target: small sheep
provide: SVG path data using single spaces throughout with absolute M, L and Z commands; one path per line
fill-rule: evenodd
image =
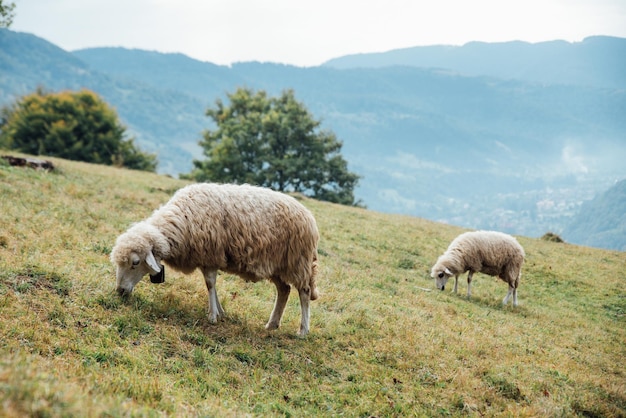
M 503 300 L 503 304 L 507 304 L 511 296 L 513 296 L 513 305 L 518 306 L 517 291 L 521 274 L 521 269 L 525 255 L 523 248 L 512 236 L 500 232 L 488 231 L 475 231 L 463 233 L 453 240 L 444 254 L 440 256 L 431 271 L 431 277 L 436 278 L 436 287 L 444 291 L 446 282 L 451 276 L 455 276 L 454 292 L 457 292 L 459 275 L 469 270 L 467 297 L 471 297 L 471 282 L 473 274 L 478 272 L 498 277 L 510 285 L 507 295 Z
M 197 269 L 203 273 L 209 296 L 208 310 L 209 321 L 214 324 L 224 313 L 216 293 L 216 279 L 218 270 L 238 275 L 247 281 L 256 282 L 267 278 L 276 286 L 277 294 L 274 307 L 265 329 L 271 330 L 279 327 L 292 285 L 298 290 L 301 308 L 301 323 L 298 335 L 305 336 L 309 330 L 309 302 L 318 298 L 316 284 L 318 231 L 314 217 L 303 205 L 290 196 L 264 188 L 246 185 L 192 184 L 177 191 L 171 199 L 145 220 L 136 224 L 119 236 L 111 253 L 111 261 L 116 265 L 117 290 L 120 295 L 128 295 L 145 274 L 150 274 L 154 282 L 163 282 L 162 261 L 187 275 Z

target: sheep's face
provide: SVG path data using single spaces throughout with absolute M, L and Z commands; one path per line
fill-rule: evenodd
M 117 291 L 121 296 L 129 295 L 133 290 L 136 284 L 147 274 L 156 274 L 160 272 L 161 267 L 154 257 L 151 251 L 143 258 L 139 253 L 131 252 L 129 258 L 123 262 L 118 263 L 116 275 L 117 281 Z
M 431 272 L 431 277 L 435 278 L 437 288 L 443 291 L 448 280 L 454 274 L 447 268 L 434 268 Z

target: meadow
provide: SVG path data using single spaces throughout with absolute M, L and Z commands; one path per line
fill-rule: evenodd
M 83 416 L 106 417 L 141 416 L 555 416 L 626 417 L 626 254 L 518 236 L 527 254 L 519 290 L 519 307 L 500 305 L 508 286 L 495 278 L 479 274 L 474 277 L 471 300 L 465 297 L 465 277 L 460 279 L 459 294 L 436 290 L 429 274 L 430 266 L 462 229 L 417 218 L 380 213 L 300 198 L 316 217 L 321 234 L 319 279 L 320 299 L 311 304 L 311 333 L 305 338 L 296 337 L 300 316 L 297 292 L 292 292 L 280 329 L 270 332 L 263 329 L 273 306 L 275 287 L 268 282 L 249 284 L 234 276 L 220 274 L 217 291 L 228 318 L 212 326 L 206 318 L 207 292 L 200 273 L 186 276 L 169 269 L 164 284 L 151 284 L 146 277 L 127 301 L 115 294 L 115 275 L 108 257 L 116 237 L 131 224 L 146 217 L 186 182 L 164 176 L 51 158 L 58 170 L 48 172 L 10 166 L 0 159 L 0 403 L 3 416 Z

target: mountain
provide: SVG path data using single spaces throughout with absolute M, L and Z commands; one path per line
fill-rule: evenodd
M 228 67 L 199 62 L 179 54 L 166 54 L 118 48 L 98 48 L 73 52 L 91 66 L 114 76 L 141 80 L 154 86 L 209 98 L 222 97 L 239 86 L 262 88 L 275 95 L 285 88 L 293 88 L 301 101 L 345 142 L 343 151 L 352 169 L 364 176 L 356 194 L 372 209 L 388 212 L 406 213 L 476 228 L 492 228 L 538 236 L 548 230 L 561 231 L 563 223 L 572 217 L 581 201 L 588 199 L 619 177 L 621 162 L 626 153 L 623 141 L 626 123 L 620 115 L 626 111 L 624 91 L 585 86 L 545 85 L 515 80 L 465 76 L 437 69 L 402 67 L 338 69 L 328 67 L 302 68 L 273 64 L 241 63 Z
M 136 49 L 114 48 L 92 48 L 73 51 L 72 54 L 99 71 L 109 75 L 128 80 L 140 80 L 153 86 L 168 90 L 177 91 L 198 97 L 211 98 L 216 98 L 221 95 L 233 85 L 240 84 L 244 81 L 227 67 L 198 61 L 178 53 L 165 54 L 156 52 Z
M 590 246 L 626 251 L 626 180 L 622 180 L 603 193 L 591 200 L 584 203 L 576 217 L 563 233 L 563 237 L 568 241 Z
M 197 144 L 203 129 L 210 128 L 210 120 L 204 116 L 207 107 L 241 86 L 265 90 L 274 95 L 290 87 L 316 118 L 322 119 L 322 128 L 332 130 L 344 144 L 342 152 L 352 170 L 363 176 L 355 195 L 372 210 L 408 214 L 472 228 L 490 228 L 528 236 L 540 236 L 547 231 L 562 232 L 582 203 L 626 176 L 623 164 L 626 154 L 626 84 L 618 88 L 585 84 L 552 84 L 502 77 L 465 75 L 453 70 L 404 66 L 340 69 L 327 66 L 304 68 L 267 63 L 240 63 L 227 67 L 197 61 L 183 55 L 117 48 L 99 48 L 67 52 L 31 35 L 1 30 L 0 104 L 8 104 L 15 96 L 33 91 L 40 83 L 51 89 L 90 87 L 113 105 L 143 148 L 159 152 L 160 172 L 174 174 L 190 172 L 192 159 L 203 156 Z M 48 68 L 58 68 L 50 78 Z
M 448 46 L 444 45 L 415 47 L 394 50 L 386 52 L 350 55 L 332 59 L 323 64 L 327 67 L 344 69 L 355 68 L 379 68 L 399 65 L 403 66 L 443 68 L 468 76 L 489 76 L 504 79 L 515 79 L 547 84 L 559 84 L 582 85 L 613 88 L 624 88 L 626 84 L 626 39 L 606 36 L 594 36 L 586 38 L 581 42 L 550 41 L 533 44 L 519 41 L 496 43 L 471 42 L 461 46 Z
M 129 134 L 137 138 L 136 143 L 144 150 L 158 153 L 160 171 L 172 174 L 179 172 L 180 168 L 190 166 L 191 153 L 189 149 L 195 149 L 203 126 L 204 118 L 202 109 L 206 105 L 197 98 L 174 90 L 158 89 L 135 79 L 121 78 L 109 75 L 92 67 L 76 56 L 42 39 L 30 34 L 14 32 L 6 29 L 0 29 L 0 105 L 10 104 L 18 97 L 32 92 L 39 86 L 52 91 L 67 89 L 76 90 L 86 88 L 97 92 L 110 104 L 115 107 L 122 121 L 129 129 Z

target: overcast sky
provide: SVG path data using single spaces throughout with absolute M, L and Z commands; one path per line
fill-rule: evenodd
M 319 0 L 12 0 L 16 5 L 12 30 L 35 34 L 67 50 L 105 46 L 118 46 L 166 52 L 180 52 L 197 59 L 223 65 L 244 61 L 274 62 L 303 66 L 316 66 L 332 58 L 355 53 L 380 52 L 413 46 L 436 45 L 460 45 L 472 41 L 497 42 L 515 40 L 537 42 L 557 39 L 576 42 L 593 35 L 606 35 L 626 38 L 626 0 Z

